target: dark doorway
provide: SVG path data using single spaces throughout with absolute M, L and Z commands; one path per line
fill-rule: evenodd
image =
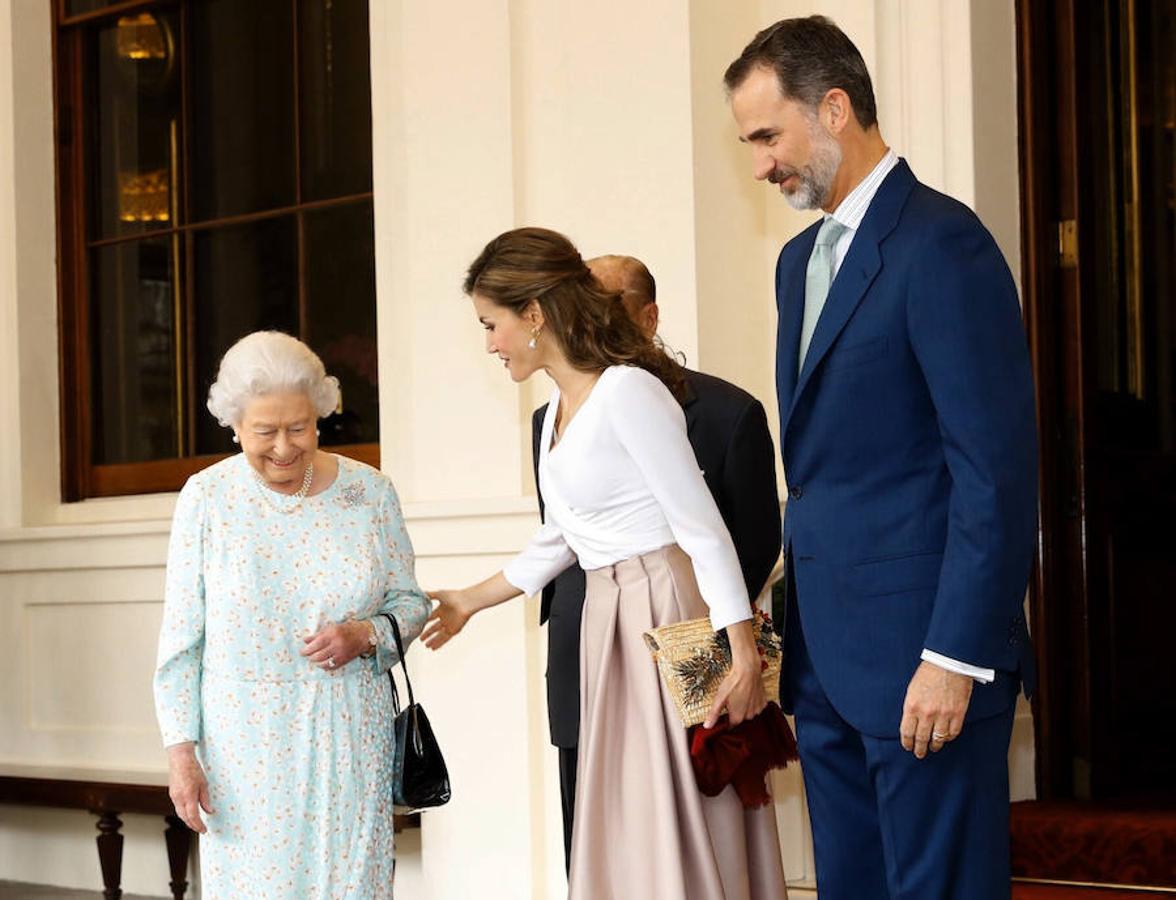
M 1042 798 L 1171 803 L 1176 800 L 1176 0 L 1017 0 L 1024 265 L 1023 294 L 1037 383 L 1042 445 L 1041 530 L 1031 610 L 1042 679 L 1035 705 L 1038 793 Z
M 1021 0 L 1017 3 L 1025 306 L 1039 394 L 1042 459 L 1040 543 L 1032 594 L 1032 620 L 1041 671 L 1041 687 L 1034 704 L 1040 798 L 1171 804 L 1176 801 L 1176 0 Z

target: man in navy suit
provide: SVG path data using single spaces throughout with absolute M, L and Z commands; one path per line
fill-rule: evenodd
M 687 394 L 683 403 L 689 439 L 705 479 L 734 542 L 750 597 L 754 600 L 766 582 L 780 554 L 780 510 L 775 477 L 774 447 L 762 404 L 744 390 L 718 378 L 687 369 Z M 561 794 L 566 856 L 570 856 L 570 840 L 573 825 L 580 701 L 579 678 L 580 621 L 585 595 L 585 573 L 575 565 L 557 577 L 542 593 L 540 622 L 547 622 L 549 637 L 547 688 L 551 742 L 558 748 Z M 619 293 L 629 314 L 652 339 L 659 323 L 655 280 L 643 263 L 630 256 L 604 256 L 587 261 L 595 277 L 608 289 Z M 533 413 L 533 462 L 538 466 L 540 436 L 546 405 Z
M 822 900 L 997 898 L 1010 896 L 1007 755 L 1018 685 L 1031 692 L 1034 666 L 1022 609 L 1036 535 L 1036 449 L 1033 384 L 1017 295 L 1011 274 L 990 234 L 967 207 L 921 184 L 880 137 L 870 76 L 856 47 L 830 20 L 818 16 L 781 21 L 756 36 L 724 76 L 740 138 L 753 152 L 755 178 L 773 183 L 795 209 L 822 209 L 823 217 L 783 247 L 776 266 L 778 395 L 782 454 L 789 491 L 783 529 L 789 605 L 783 622 L 788 661 L 781 702 L 795 713 Z

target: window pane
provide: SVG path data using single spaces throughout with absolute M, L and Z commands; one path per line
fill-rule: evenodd
M 294 87 L 292 10 L 290 0 L 205 0 L 190 6 L 191 131 L 189 149 L 191 163 L 190 206 L 193 221 L 198 221 L 293 205 L 295 201 Z
M 373 212 L 370 200 L 357 204 L 304 213 L 308 320 L 308 342 L 322 358 L 328 372 L 341 379 L 343 412 L 329 417 L 321 425 L 323 445 L 379 441 Z
M 219 426 L 203 406 L 221 356 L 239 338 L 258 329 L 274 329 L 297 335 L 299 323 L 298 306 L 296 225 L 293 215 L 239 226 L 195 232 L 192 238 L 194 274 L 194 335 L 196 420 L 194 424 L 196 454 L 233 451 L 229 430 Z
M 303 0 L 300 4 L 299 53 L 301 85 L 300 115 L 302 152 L 301 158 L 303 200 L 315 200 L 367 192 L 372 190 L 371 102 L 369 54 L 369 21 L 367 0 Z
M 117 5 L 120 0 L 66 0 L 65 5 L 66 16 L 71 16 L 98 11 Z M 57 6 L 57 0 L 53 0 L 54 5 Z
M 66 0 L 65 6 L 66 14 L 70 16 L 93 11 L 109 5 L 113 0 Z
M 102 247 L 92 253 L 93 291 L 92 324 L 95 353 L 93 364 L 93 460 L 96 464 L 138 462 L 177 456 L 178 445 L 174 275 L 170 239 L 157 238 Z
M 89 145 L 95 149 L 90 174 L 91 218 L 90 234 L 97 238 L 139 233 L 172 225 L 172 197 L 180 97 L 178 67 L 175 49 L 175 16 L 168 14 L 143 12 L 114 19 L 90 32 L 91 88 Z

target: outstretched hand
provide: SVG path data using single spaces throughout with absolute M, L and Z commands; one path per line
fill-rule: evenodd
M 423 643 L 432 650 L 437 650 L 460 632 L 473 613 L 466 601 L 464 592 L 453 590 L 440 590 L 427 593 L 429 597 L 438 603 L 427 619 L 427 624 L 421 636 Z

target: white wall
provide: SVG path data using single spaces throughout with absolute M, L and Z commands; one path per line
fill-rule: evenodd
M 625 252 L 645 258 L 658 278 L 665 339 L 697 365 L 738 382 L 761 398 L 774 421 L 772 266 L 781 243 L 812 220 L 751 179 L 722 95 L 721 72 L 755 30 L 786 15 L 828 12 L 857 40 L 875 77 L 883 134 L 924 180 L 977 207 L 1017 271 L 1018 224 L 1012 3 L 987 0 L 829 0 L 811 4 L 766 0 L 600 0 L 592 5 L 536 0 L 376 0 L 372 5 L 373 127 L 383 463 L 400 488 L 425 587 L 455 586 L 489 574 L 522 544 L 535 521 L 529 455 L 529 413 L 549 391 L 544 383 L 515 387 L 482 351 L 482 334 L 459 287 L 465 267 L 492 235 L 520 224 L 542 224 L 566 231 L 586 254 Z M 0 762 L 131 770 L 157 778 L 164 764 L 151 719 L 149 688 L 172 496 L 58 503 L 58 437 L 49 4 L 32 0 L 0 0 L 0 434 L 0 635 Z M 486 614 L 442 654 L 412 653 L 414 672 L 450 762 L 457 797 L 451 807 L 426 814 L 422 833 L 402 836 L 399 897 L 559 897 L 564 884 L 554 752 L 548 747 L 543 686 L 545 642 L 533 600 Z M 85 814 L 0 807 L 0 876 L 82 886 L 97 883 L 93 822 Z M 776 779 L 786 870 L 796 884 L 812 879 L 811 855 L 798 772 Z M 128 816 L 124 889 L 159 894 L 164 881 L 162 840 L 155 822 Z M 1032 728 L 1026 711 L 1018 718 L 1012 754 L 1015 795 L 1032 791 Z

